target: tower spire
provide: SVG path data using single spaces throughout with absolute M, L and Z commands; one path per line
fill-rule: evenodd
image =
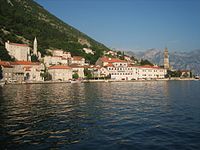
M 170 69 L 169 60 L 168 48 L 166 47 L 164 51 L 164 68 L 166 69 Z
M 35 36 L 33 47 L 33 54 L 37 56 L 37 40 Z

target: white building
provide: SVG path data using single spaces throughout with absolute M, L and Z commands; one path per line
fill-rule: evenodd
M 71 64 L 71 53 L 69 52 L 65 52 L 62 50 L 51 50 L 51 52 L 53 56 L 45 56 L 43 59 L 46 66 L 48 67 L 52 65 L 59 65 L 64 64 L 62 65 L 67 65 Z
M 73 64 L 69 66 L 73 69 L 72 70 L 73 74 L 77 73 L 79 77 L 80 78 L 84 78 L 85 77 L 84 74 L 84 66 L 76 65 L 77 64 Z
M 9 62 L 5 61 L 0 61 L 0 65 L 2 70 L 2 75 L 3 79 L 0 79 L 1 80 L 5 80 L 3 81 L 9 82 L 13 80 L 13 66 L 11 66 Z
M 143 66 L 137 66 L 138 70 L 138 79 L 161 79 L 165 78 L 166 73 L 167 75 L 167 70 L 163 68 L 156 66 L 152 66 L 147 65 Z
M 110 51 L 105 52 L 104 54 L 106 55 L 117 56 L 117 52 L 113 51 L 110 50 Z
M 3 74 L 3 78 L 6 82 L 10 83 L 11 82 L 21 82 L 19 83 L 26 81 L 43 81 L 43 78 L 41 77 L 41 73 L 44 69 L 44 66 L 42 64 L 28 61 L 24 61 L 8 62 L 4 62 L 0 61 L 0 65 L 2 66 Z
M 114 58 L 102 57 L 101 59 L 100 57 L 96 63 L 96 64 L 104 67 L 105 69 L 103 70 L 101 69 L 103 71 L 102 74 L 107 74 L 107 72 L 105 70 L 106 69 L 110 75 L 111 75 L 111 79 L 116 80 L 129 80 L 148 79 L 160 79 L 164 78 L 167 72 L 166 73 L 166 69 L 158 67 L 159 66 L 136 66 L 128 64 L 128 62 L 123 60 L 121 60 Z
M 43 64 L 42 64 L 38 62 L 22 61 L 17 61 L 15 62 L 10 62 L 10 63 L 13 67 L 14 68 L 13 73 L 15 77 L 15 80 L 20 81 L 22 79 L 22 81 L 43 81 L 43 79 L 41 75 L 41 73 L 44 69 L 44 68 Z M 22 75 L 23 76 L 23 80 L 22 77 Z
M 72 79 L 72 68 L 68 66 L 64 65 L 56 65 L 54 66 L 50 66 L 48 69 L 48 71 L 52 77 L 52 80 L 55 81 L 69 81 L 67 80 Z
M 57 56 L 61 57 L 66 58 L 66 59 L 71 58 L 71 53 L 69 52 L 65 52 L 62 50 L 51 50 L 52 56 Z
M 61 64 L 68 65 L 69 64 L 69 60 L 60 56 L 45 56 L 44 59 L 44 64 L 48 67 L 52 65 L 57 65 Z
M 53 50 L 51 51 L 53 56 L 63 56 L 63 52 L 64 54 L 63 50 Z
M 85 53 L 94 55 L 94 53 L 92 49 L 88 48 L 84 48 L 82 49 L 86 52 Z
M 125 54 L 124 59 L 127 61 L 132 61 L 130 56 L 126 56 Z
M 85 58 L 78 56 L 73 56 L 71 60 L 71 64 L 76 64 L 84 66 L 85 64 Z
M 19 61 L 29 61 L 30 59 L 30 48 L 27 44 L 23 44 L 11 43 L 8 41 L 9 42 L 5 42 L 5 47 L 11 57 L 12 57 Z
M 127 62 L 119 63 L 121 62 L 113 62 L 115 63 L 110 64 L 112 63 L 106 65 L 105 67 L 106 67 L 108 71 L 111 76 L 111 79 L 118 80 L 135 80 L 139 79 L 137 77 L 137 68 L 133 67 L 134 66 L 129 66 Z
M 67 59 L 71 59 L 72 57 L 71 58 L 71 53 L 69 52 L 64 52 L 62 56 L 63 58 Z

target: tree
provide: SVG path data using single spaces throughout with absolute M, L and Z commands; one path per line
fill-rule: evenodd
M 40 76 L 43 77 L 44 81 L 47 81 L 52 80 L 52 76 L 48 71 L 46 66 L 44 64 L 44 69 L 42 73 L 41 72 Z
M 140 65 L 145 66 L 143 65 L 148 65 L 153 66 L 153 65 L 150 61 L 145 59 L 145 60 L 142 59 L 140 63 Z
M 88 79 L 92 78 L 92 74 L 91 71 L 86 68 L 85 70 L 84 68 L 84 74 L 86 77 Z
M 48 81 L 52 80 L 52 75 L 48 72 L 43 72 L 45 73 L 41 73 L 40 76 L 44 78 L 44 81 Z
M 33 54 L 31 57 L 31 61 L 34 62 L 39 62 L 38 59 L 38 57 L 37 56 Z
M 79 77 L 80 76 L 76 73 L 72 75 L 73 80 L 74 79 L 78 79 Z
M 187 78 L 190 77 L 188 73 L 186 71 L 182 76 L 183 78 Z
M 181 75 L 181 71 L 180 70 L 176 71 L 167 70 L 167 74 L 166 77 L 180 77 Z
M 11 57 L 8 53 L 8 51 L 6 50 L 4 46 L 0 46 L 0 59 L 4 61 L 14 61 L 13 57 L 12 59 Z

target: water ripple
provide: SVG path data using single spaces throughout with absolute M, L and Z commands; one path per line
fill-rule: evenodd
M 167 82 L 144 82 L 122 83 L 101 83 L 79 84 L 19 85 L 8 85 L 0 89 L 0 149 L 93 149 L 163 149 L 200 149 L 199 138 L 200 140 L 200 131 L 199 127 L 200 121 L 200 86 L 198 82 Z

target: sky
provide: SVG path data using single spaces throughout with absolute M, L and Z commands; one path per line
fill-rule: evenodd
M 200 49 L 200 0 L 34 0 L 50 12 L 68 24 L 72 26 L 96 40 L 106 45 L 107 47 L 122 50 L 141 51 L 153 48 L 163 49 L 166 47 L 171 51 L 189 51 L 197 49 Z

